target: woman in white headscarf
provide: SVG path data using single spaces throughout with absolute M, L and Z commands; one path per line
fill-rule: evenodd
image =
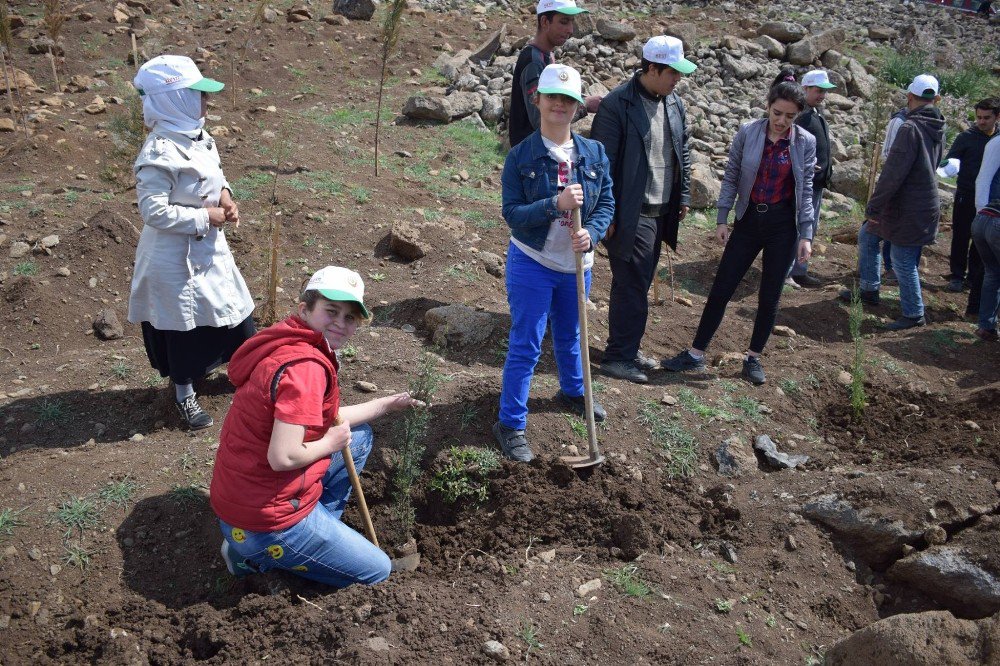
M 203 128 L 208 94 L 223 89 L 223 83 L 203 77 L 194 62 L 185 56 L 161 55 L 144 64 L 135 77 L 135 85 L 143 98 L 144 122 L 150 132 L 134 165 L 139 208 L 144 224 L 137 250 L 129 304 L 128 321 L 141 324 L 144 343 L 151 365 L 174 383 L 177 408 L 186 425 L 193 430 L 212 426 L 213 420 L 198 403 L 192 383 L 227 361 L 235 350 L 256 331 L 252 320 L 253 300 L 234 261 L 223 231 L 226 224 L 239 225 L 239 211 L 222 170 L 215 142 Z

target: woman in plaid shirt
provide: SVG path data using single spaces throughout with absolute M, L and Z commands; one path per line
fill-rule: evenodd
M 743 366 L 742 377 L 754 384 L 763 384 L 766 378 L 759 358 L 773 328 L 786 271 L 792 260 L 805 261 L 810 257 L 813 231 L 812 185 L 816 156 L 816 138 L 793 122 L 805 105 L 804 91 L 796 82 L 783 82 L 772 87 L 768 97 L 767 118 L 742 125 L 733 141 L 719 199 L 716 237 L 725 248 L 691 348 L 661 362 L 662 367 L 673 372 L 705 368 L 705 351 L 721 322 L 727 305 L 756 257 L 763 252 L 762 271 L 754 328 Z M 736 221 L 731 236 L 728 225 L 728 216 L 735 204 Z

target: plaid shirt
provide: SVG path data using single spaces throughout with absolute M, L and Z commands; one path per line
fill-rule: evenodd
M 753 204 L 761 203 L 771 205 L 793 199 L 795 195 L 795 182 L 792 173 L 792 167 L 790 153 L 790 141 L 787 137 L 774 142 L 765 137 L 765 143 L 755 181 L 751 190 L 750 199 Z

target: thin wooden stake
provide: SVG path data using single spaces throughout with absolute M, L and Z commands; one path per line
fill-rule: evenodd
M 57 93 L 61 91 L 56 69 L 55 58 L 53 54 L 50 45 L 48 53 L 48 58 L 50 62 L 53 77 L 55 84 L 55 89 Z
M 659 271 L 660 267 L 658 263 L 654 269 L 653 284 L 653 304 L 658 305 L 662 303 L 659 292 Z
M 136 37 L 134 32 L 130 32 L 131 41 L 131 45 L 134 63 L 137 73 L 140 66 L 138 59 L 138 53 L 137 46 Z
M 669 276 L 670 280 L 671 300 L 672 302 L 676 302 L 675 287 L 674 273 L 672 261 L 672 251 L 668 245 L 667 255 Z

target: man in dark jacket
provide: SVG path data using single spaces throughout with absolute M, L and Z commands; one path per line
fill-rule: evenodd
M 940 219 L 940 202 L 938 194 L 936 169 L 942 158 L 945 120 L 935 105 L 939 88 L 937 78 L 922 73 L 907 87 L 907 114 L 896 135 L 866 210 L 867 221 L 862 225 L 858 238 L 861 299 L 868 304 L 878 304 L 880 280 L 880 255 L 877 247 L 881 239 L 891 242 L 892 263 L 899 285 L 902 317 L 885 327 L 891 331 L 926 325 L 918 271 L 920 248 L 934 242 Z
M 976 214 L 975 201 L 975 185 L 986 144 L 996 135 L 998 116 L 1000 112 L 1000 100 L 988 97 L 975 105 L 975 124 L 956 137 L 944 159 L 959 159 L 959 165 L 953 211 L 949 282 L 947 289 L 953 292 L 964 292 L 967 276 L 976 300 L 970 296 L 970 307 L 974 301 L 977 308 L 983 273 L 981 260 L 971 241 L 971 225 Z
M 830 82 L 826 71 L 818 69 L 807 72 L 802 79 L 802 85 L 805 92 L 806 108 L 796 119 L 795 123 L 808 131 L 816 138 L 816 165 L 813 180 L 813 236 L 815 239 L 820 217 L 820 207 L 824 190 L 831 177 L 832 167 L 829 127 L 819 108 L 825 99 L 827 92 L 837 86 Z M 815 287 L 821 285 L 821 280 L 807 273 L 808 261 L 800 263 L 795 261 L 792 265 L 789 279 L 793 282 L 792 286 Z
M 589 10 L 577 7 L 574 0 L 539 0 L 536 7 L 536 35 L 520 52 L 513 74 L 511 102 L 508 123 L 508 136 L 511 149 L 540 126 L 540 114 L 532 99 L 537 87 L 540 73 L 547 65 L 555 63 L 554 49 L 564 44 L 574 33 L 574 17 Z M 588 96 L 578 111 L 579 118 L 595 111 L 601 100 L 600 96 Z
M 657 362 L 640 354 L 639 350 L 648 315 L 648 291 L 655 273 L 663 241 L 676 248 L 679 222 L 687 213 L 690 200 L 690 160 L 684 105 L 674 89 L 683 75 L 692 73 L 697 67 L 684 58 L 682 41 L 670 36 L 652 37 L 644 46 L 640 71 L 605 97 L 594 119 L 590 136 L 604 144 L 610 162 L 616 208 L 614 220 L 604 240 L 609 255 L 612 274 L 609 316 L 609 337 L 601 365 L 602 372 L 611 376 L 639 383 L 648 382 L 647 371 L 657 367 Z

